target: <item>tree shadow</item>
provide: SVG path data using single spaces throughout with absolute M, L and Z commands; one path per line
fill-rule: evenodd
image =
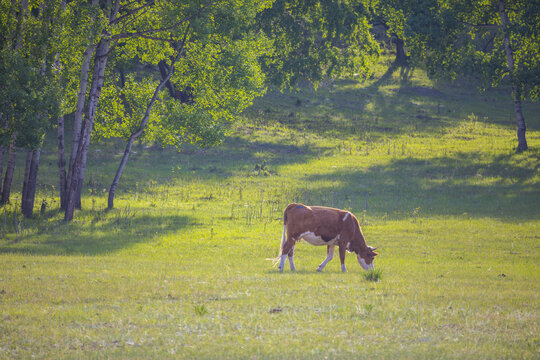
M 86 220 L 77 220 L 72 223 L 67 223 L 61 220 L 34 219 L 34 226 L 29 230 L 23 230 L 18 234 L 0 240 L 0 253 L 18 253 L 28 255 L 38 255 L 93 256 L 116 252 L 143 243 L 150 243 L 161 237 L 195 225 L 195 220 L 189 216 L 157 215 L 110 216 L 103 219 L 103 211 L 87 211 Z
M 336 81 L 334 86 L 319 89 L 315 92 L 290 92 L 286 93 L 270 92 L 262 98 L 255 100 L 255 106 L 246 111 L 250 118 L 257 119 L 263 124 L 278 123 L 290 129 L 309 132 L 322 136 L 333 136 L 346 137 L 367 135 L 374 140 L 392 134 L 400 134 L 414 132 L 432 132 L 450 126 L 443 118 L 456 113 L 441 113 L 441 109 L 447 111 L 451 107 L 445 104 L 447 95 L 429 86 L 423 86 L 421 81 L 413 77 L 414 68 L 405 66 L 393 65 L 387 67 L 385 73 L 365 86 L 361 86 L 359 81 L 341 80 Z M 393 75 L 398 71 L 400 72 L 399 80 Z
M 383 75 L 365 89 L 370 92 L 376 92 L 382 86 L 388 83 L 392 78 L 394 73 L 399 69 L 401 69 L 401 75 L 403 79 L 403 66 L 400 66 L 395 63 L 392 63 L 387 69 Z M 406 74 L 408 75 L 408 71 Z
M 315 194 L 309 194 L 308 203 L 319 200 L 324 205 L 344 207 L 360 213 L 364 209 L 368 215 L 398 219 L 410 218 L 416 216 L 459 216 L 465 213 L 471 217 L 490 217 L 505 221 L 513 221 L 536 220 L 540 218 L 540 190 L 533 180 L 537 176 L 540 166 L 537 162 L 533 167 L 516 165 L 513 160 L 514 155 L 500 155 L 487 162 L 479 162 L 473 154 L 459 153 L 453 156 L 436 157 L 425 160 L 412 158 L 398 159 L 387 165 L 379 165 L 356 171 L 338 171 L 328 175 L 311 175 L 310 180 L 314 181 L 330 179 L 343 185 L 338 188 L 318 188 Z M 322 194 L 334 194 L 330 199 Z
M 269 171 L 274 170 L 273 166 L 279 166 L 306 162 L 330 149 L 331 147 L 319 146 L 300 138 L 297 144 L 291 144 L 291 139 L 285 139 L 281 142 L 274 142 L 270 139 L 251 139 L 234 135 L 227 138 L 220 146 L 203 152 L 199 151 L 192 153 L 181 152 L 178 156 L 179 162 L 183 164 L 183 168 L 197 173 L 198 176 L 202 175 L 210 177 L 226 178 L 236 176 L 240 173 L 253 172 L 267 165 L 271 167 Z

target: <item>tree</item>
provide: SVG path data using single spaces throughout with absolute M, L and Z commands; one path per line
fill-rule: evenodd
M 424 54 L 429 76 L 436 78 L 445 78 L 454 79 L 460 76 L 470 76 L 478 80 L 483 88 L 508 84 L 510 87 L 517 127 L 517 152 L 527 150 L 526 127 L 521 102 L 525 98 L 537 99 L 540 95 L 540 2 L 536 0 L 452 0 L 443 2 L 431 16 L 439 19 L 440 25 L 437 38 L 432 38 L 424 42 Z
M 227 2 L 211 5 L 194 16 L 184 25 L 184 31 L 169 36 L 173 40 L 161 44 L 174 50 L 173 55 L 155 64 L 159 70 L 160 81 L 154 80 L 159 74 L 125 74 L 123 70 L 119 72 L 118 80 L 107 83 L 103 92 L 103 105 L 96 119 L 95 136 L 120 137 L 126 139 L 126 147 L 116 174 L 109 190 L 108 209 L 114 208 L 114 196 L 134 142 L 137 138 L 148 142 L 157 141 L 165 146 L 170 145 L 180 148 L 187 143 L 205 147 L 215 145 L 221 142 L 228 124 L 259 95 L 263 94 L 265 89 L 264 76 L 257 61 L 261 55 L 268 52 L 271 43 L 262 34 L 251 32 L 249 26 L 253 23 L 256 13 L 265 6 L 265 2 L 245 1 L 241 3 Z M 159 93 L 166 85 L 169 91 Z M 122 58 L 129 52 L 119 54 Z
M 0 134 L 0 141 L 4 146 L 10 140 L 10 152 L 2 194 L 1 203 L 9 202 L 14 163 L 15 146 L 26 148 L 28 152 L 21 202 L 21 210 L 26 217 L 32 216 L 35 195 L 40 149 L 45 132 L 52 126 L 51 117 L 55 115 L 59 106 L 55 94 L 58 90 L 51 71 L 52 57 L 50 35 L 57 23 L 60 1 L 51 0 L 32 3 L 30 9 L 28 3 L 2 2 L 2 33 L 0 40 L 0 116 L 2 123 Z
M 74 19 L 80 18 L 77 5 L 84 5 L 88 19 L 92 18 L 95 31 L 91 32 L 80 61 L 80 73 L 76 108 L 81 110 L 76 111 L 76 118 L 82 118 L 81 127 L 73 147 L 73 151 L 66 183 L 66 203 L 65 218 L 68 222 L 72 219 L 83 183 L 89 144 L 99 109 L 103 89 L 112 73 L 107 65 L 109 60 L 124 57 L 136 57 L 144 63 L 157 63 L 170 58 L 179 40 L 187 24 L 200 29 L 200 33 L 210 39 L 209 48 L 220 48 L 221 40 L 220 36 L 228 31 L 236 35 L 240 34 L 238 26 L 227 29 L 232 24 L 227 22 L 232 13 L 230 9 L 234 9 L 237 13 L 252 17 L 258 11 L 266 6 L 267 1 L 233 1 L 189 0 L 176 1 L 166 0 L 146 1 L 109 0 L 88 4 L 82 1 L 68 4 L 66 12 Z M 188 79 L 190 73 L 188 69 L 182 72 L 183 79 Z M 221 26 L 219 33 L 213 31 Z
M 394 63 L 395 66 L 404 66 L 408 64 L 409 58 L 406 52 L 405 46 L 412 56 L 413 63 L 418 63 L 422 58 L 422 51 L 424 42 L 428 39 L 434 39 L 438 38 L 439 22 L 436 11 L 432 11 L 438 7 L 437 0 L 369 0 L 369 6 L 373 23 L 382 25 L 392 38 L 396 45 L 396 55 Z
M 374 26 L 378 25 L 382 26 L 395 44 L 396 46 L 396 55 L 393 66 L 403 66 L 407 64 L 407 56 L 405 48 L 405 33 L 406 21 L 407 19 L 402 9 L 400 9 L 400 5 L 403 5 L 403 2 L 392 0 L 374 0 L 369 2 L 369 7 L 371 14 L 371 22 Z
M 369 13 L 363 1 L 357 0 L 340 1 L 336 0 L 278 0 L 273 3 L 272 7 L 260 13 L 257 18 L 257 26 L 274 40 L 274 51 L 261 58 L 264 71 L 272 82 L 283 87 L 296 86 L 302 79 L 316 84 L 326 77 L 357 74 L 369 76 L 372 66 L 379 56 L 379 46 L 370 32 Z

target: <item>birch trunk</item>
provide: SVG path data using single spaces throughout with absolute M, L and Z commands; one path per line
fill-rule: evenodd
M 109 191 L 108 198 L 108 210 L 114 209 L 114 199 L 115 193 L 124 170 L 126 164 L 129 157 L 132 146 L 135 140 L 135 136 L 131 135 L 126 145 L 125 151 L 112 183 Z
M 134 142 L 143 132 L 145 128 L 147 123 L 153 106 L 158 97 L 160 91 L 166 82 L 168 82 L 174 70 L 174 62 L 168 75 L 160 83 L 155 90 L 152 98 L 147 106 L 147 108 L 138 130 L 132 133 L 126 145 L 125 151 L 110 188 L 108 198 L 108 210 L 113 209 L 114 205 L 114 200 L 115 192 L 117 188 L 119 181 L 122 175 L 126 164 L 129 157 L 132 146 Z
M 151 113 L 152 108 L 157 99 L 158 99 L 159 93 L 165 84 L 170 83 L 169 81 L 175 69 L 175 64 L 181 55 L 189 27 L 187 27 L 183 42 L 176 56 L 172 61 L 170 67 L 166 67 L 166 64 L 164 64 L 168 71 L 164 76 L 162 71 L 162 80 L 155 90 L 153 96 L 147 106 L 145 113 L 137 131 L 131 134 L 126 146 L 121 162 L 111 185 L 108 198 L 108 211 L 114 208 L 114 196 L 120 179 L 122 175 L 130 153 L 133 143 L 143 132 L 146 126 Z
M 83 119 L 88 82 L 90 65 L 95 46 L 91 45 L 86 48 L 83 56 L 81 68 L 81 74 L 79 82 L 79 89 L 77 99 L 76 110 L 74 116 L 73 135 L 72 139 L 70 160 L 68 173 L 67 175 L 66 184 L 70 184 L 73 176 L 73 164 L 77 155 L 81 134 L 82 121 Z M 80 196 L 78 196 L 76 203 L 76 207 L 80 208 Z M 65 203 L 62 209 L 65 209 L 67 205 L 67 194 L 65 194 Z M 66 193 L 67 191 L 67 185 L 66 187 Z
M 84 119 L 84 124 L 81 128 L 79 141 L 73 163 L 70 167 L 71 177 L 68 181 L 67 200 L 66 208 L 64 217 L 66 221 L 72 221 L 76 205 L 80 203 L 80 196 L 84 179 L 87 155 L 91 134 L 99 100 L 104 81 L 104 76 L 110 49 L 110 38 L 107 36 L 101 39 L 95 48 L 94 65 L 92 72 L 92 82 L 90 88 Z M 112 8 L 110 0 L 108 8 L 112 10 L 109 16 L 109 22 L 115 20 L 120 8 L 120 1 L 116 0 Z M 92 5 L 95 7 L 99 6 L 99 0 L 92 0 Z
M 521 97 L 521 88 L 514 74 L 515 65 L 513 52 L 507 31 L 509 24 L 508 18 L 503 0 L 499 0 L 499 13 L 503 27 L 504 46 L 509 72 L 512 84 L 512 95 L 514 103 L 514 108 L 516 119 L 517 128 L 518 146 L 516 150 L 519 153 L 528 149 L 526 138 L 526 128 L 525 121 L 522 110 Z
M 72 175 L 68 185 L 68 189 L 67 204 L 65 214 L 65 220 L 71 222 L 77 202 L 77 194 L 82 188 L 87 155 L 93 124 L 104 80 L 104 75 L 107 62 L 110 40 L 106 39 L 102 39 L 97 46 L 95 55 L 92 81 L 90 89 L 87 111 L 85 112 L 84 123 L 81 130 L 81 134 L 71 171 Z

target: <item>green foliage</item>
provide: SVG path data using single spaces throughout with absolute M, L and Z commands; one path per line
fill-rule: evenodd
M 307 80 L 316 85 L 325 78 L 346 75 L 351 77 L 354 73 L 369 77 L 373 64 L 379 56 L 379 47 L 369 30 L 368 15 L 364 4 L 360 1 L 298 1 L 276 0 L 272 7 L 258 14 L 257 26 L 274 41 L 273 51 L 261 57 L 263 68 L 272 82 L 283 87 L 296 87 L 299 82 Z
M 431 8 L 426 18 L 435 19 L 438 36 L 425 42 L 425 62 L 430 76 L 436 78 L 456 79 L 461 76 L 471 77 L 479 81 L 482 88 L 497 87 L 512 78 L 517 91 L 515 95 L 537 99 L 540 89 L 540 25 L 540 9 L 536 1 L 509 1 L 506 11 L 510 22 L 506 28 L 502 27 L 497 1 L 467 1 L 455 0 L 441 3 L 439 7 Z M 509 37 L 514 59 L 514 69 L 509 74 L 509 67 L 504 48 L 504 33 Z
M 185 144 L 193 144 L 203 147 L 213 146 L 221 142 L 227 128 L 246 107 L 250 105 L 255 97 L 263 94 L 265 90 L 265 77 L 257 60 L 270 50 L 271 42 L 263 34 L 251 32 L 249 27 L 257 11 L 267 6 L 266 2 L 228 2 L 211 5 L 204 9 L 190 2 L 166 6 L 155 16 L 167 23 L 175 23 L 191 15 L 189 26 L 183 25 L 169 34 L 176 43 L 141 37 L 119 41 L 115 55 L 111 59 L 117 70 L 109 70 L 108 82 L 102 93 L 101 103 L 93 137 L 121 137 L 126 139 L 140 128 L 142 119 L 155 89 L 161 80 L 156 72 L 148 72 L 149 66 L 155 69 L 159 61 L 169 62 L 172 54 L 176 51 L 183 52 L 177 62 L 171 81 L 175 89 L 188 91 L 192 101 L 184 103 L 170 96 L 164 87 L 151 113 L 150 119 L 145 127 L 142 140 L 148 142 L 158 142 L 164 145 L 173 145 L 180 149 Z M 136 70 L 141 65 L 146 65 L 145 71 Z M 147 28 L 151 24 L 141 23 L 142 29 Z M 181 44 L 182 48 L 173 49 Z
M 372 15 L 372 21 L 377 24 L 382 24 L 385 28 L 388 34 L 403 40 L 409 54 L 408 65 L 415 66 L 422 65 L 426 55 L 426 46 L 436 46 L 440 40 L 441 30 L 439 13 L 437 11 L 439 4 L 436 0 L 371 0 L 369 4 Z
M 95 121 L 95 129 L 92 135 L 96 138 L 104 138 L 119 137 L 127 140 L 131 135 L 139 129 L 141 120 L 145 113 L 148 104 L 154 93 L 155 89 L 160 82 L 147 77 L 139 79 L 135 79 L 134 74 L 130 74 L 125 77 L 124 87 L 119 86 L 117 79 L 113 82 L 108 82 L 102 91 L 101 100 L 101 105 Z M 149 125 L 151 127 L 158 122 L 164 111 L 163 105 L 159 102 L 150 114 Z M 150 133 L 150 139 L 141 138 L 141 140 L 153 140 Z
M 106 87 L 100 108 L 100 118 L 95 138 L 116 136 L 125 137 L 127 133 L 137 127 L 146 106 L 143 99 L 148 99 L 149 85 L 157 76 L 145 74 L 150 67 L 154 67 L 161 61 L 169 61 L 182 42 L 184 46 L 181 60 L 177 65 L 178 70 L 173 81 L 180 90 L 187 86 L 194 88 L 198 83 L 201 89 L 196 89 L 199 94 L 211 87 L 222 90 L 220 94 L 200 97 L 198 101 L 212 111 L 211 117 L 223 118 L 225 113 L 237 113 L 248 105 L 256 94 L 261 94 L 264 80 L 256 60 L 260 54 L 268 49 L 269 41 L 258 35 L 245 31 L 257 12 L 268 6 L 269 1 L 225 1 L 217 3 L 209 3 L 205 1 L 174 1 L 163 0 L 150 3 L 120 1 L 121 12 L 115 20 L 108 20 L 109 6 L 97 7 L 86 1 L 76 1 L 68 4 L 62 16 L 63 25 L 56 45 L 59 53 L 61 66 L 58 75 L 62 82 L 63 112 L 74 112 L 79 85 L 81 66 L 84 51 L 95 46 L 104 37 L 111 39 L 114 45 L 111 49 L 106 76 Z M 131 76 L 125 89 L 126 84 L 118 79 L 118 74 Z M 133 84 L 145 77 L 140 88 Z M 152 115 L 154 124 L 161 117 Z
M 210 147 L 221 143 L 225 136 L 225 124 L 216 121 L 208 112 L 189 105 L 173 103 L 168 107 L 164 122 L 152 129 L 156 140 L 164 145 L 171 145 L 180 150 L 187 144 L 193 144 L 199 147 Z
M 0 27 L 0 91 L 0 144 L 4 146 L 10 142 L 15 133 L 18 146 L 30 149 L 35 149 L 41 146 L 44 134 L 52 125 L 59 112 L 58 83 L 55 78 L 53 70 L 54 59 L 53 44 L 54 38 L 52 34 L 58 26 L 59 20 L 59 1 L 47 1 L 32 3 L 28 9 L 23 9 L 22 5 L 11 2 L 1 1 L 2 21 Z

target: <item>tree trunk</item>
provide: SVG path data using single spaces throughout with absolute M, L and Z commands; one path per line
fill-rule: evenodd
M 65 154 L 64 131 L 64 116 L 60 116 L 58 119 L 58 138 L 58 156 L 59 178 L 60 200 L 60 206 L 61 210 L 65 210 L 67 201 L 67 188 L 66 167 Z
M 517 152 L 521 152 L 527 150 L 528 148 L 526 137 L 526 126 L 525 121 L 522 110 L 521 97 L 521 93 L 518 87 L 514 86 L 513 88 L 514 106 L 516 117 L 517 128 L 518 146 L 516 150 Z
M 521 97 L 521 87 L 514 75 L 515 66 L 513 52 L 507 31 L 509 23 L 503 0 L 499 0 L 499 13 L 503 27 L 504 47 L 508 65 L 509 72 L 512 84 L 512 93 L 516 118 L 517 128 L 518 146 L 516 150 L 519 153 L 528 149 L 526 138 L 526 129 L 525 120 L 522 112 Z
M 134 140 L 135 142 L 135 138 L 132 134 L 129 139 L 126 145 L 125 151 L 112 183 L 109 191 L 108 200 L 108 210 L 112 210 L 114 207 L 114 200 L 115 192 L 118 186 L 120 179 L 122 175 L 129 156 Z
M 26 159 L 25 172 L 23 182 L 23 186 L 21 196 L 21 208 L 24 209 L 24 203 L 26 196 L 26 195 L 28 188 L 28 184 L 30 176 L 31 163 L 32 161 L 33 152 L 32 150 L 28 150 Z
M 158 64 L 158 66 L 162 79 L 164 79 L 167 77 L 170 70 L 165 60 L 161 60 Z M 171 98 L 175 98 L 175 89 L 173 85 L 170 81 L 170 80 L 165 83 L 165 84 L 169 91 Z
M 401 66 L 406 66 L 407 64 L 407 56 L 405 52 L 405 49 L 404 40 L 394 34 L 395 38 L 396 46 L 396 53 L 395 64 Z
M 6 151 L 6 147 L 4 146 L 0 146 L 0 193 L 1 195 L 2 183 L 2 177 L 3 171 L 4 159 Z
M 94 67 L 92 71 L 92 81 L 84 118 L 84 125 L 81 129 L 79 141 L 72 166 L 70 163 L 70 173 L 73 175 L 68 180 L 67 203 L 64 219 L 71 222 L 77 202 L 80 207 L 80 196 L 84 179 L 87 155 L 91 134 L 99 100 L 104 81 L 105 70 L 109 54 L 110 44 L 111 41 L 108 35 L 100 40 L 95 49 L 94 63 Z M 115 20 L 120 8 L 120 1 L 117 0 L 109 13 L 109 23 Z M 99 0 L 92 0 L 92 4 L 95 8 L 100 4 Z
M 9 148 L 8 159 L 6 171 L 3 184 L 2 191 L 2 195 L 0 200 L 0 204 L 4 204 L 9 203 L 10 193 L 14 170 L 15 168 L 15 157 L 16 153 L 15 144 L 15 138 L 14 136 Z
M 84 180 L 84 174 L 89 143 L 98 104 L 104 80 L 104 75 L 107 62 L 110 42 L 108 39 L 102 39 L 97 46 L 95 55 L 92 81 L 89 95 L 89 99 L 87 109 L 84 120 L 84 125 L 81 130 L 81 134 L 78 145 L 71 172 L 72 176 L 69 183 L 68 191 L 67 204 L 65 214 L 65 221 L 72 221 L 77 199 L 77 193 L 82 188 L 82 184 Z
M 77 99 L 76 110 L 74 116 L 73 134 L 72 141 L 69 168 L 66 181 L 66 194 L 67 192 L 67 187 L 71 183 L 73 175 L 73 167 L 79 146 L 83 116 L 84 112 L 89 74 L 89 70 L 94 48 L 95 46 L 91 45 L 86 48 L 83 56 L 81 68 L 81 74 Z M 78 194 L 75 207 L 80 208 L 80 191 Z M 67 204 L 67 193 L 65 196 L 65 205 L 61 208 L 66 210 Z
M 35 199 L 35 194 L 37 183 L 37 178 L 39 166 L 40 152 L 42 151 L 39 149 L 37 150 L 32 150 L 28 151 L 23 188 L 21 203 L 21 210 L 23 215 L 28 218 L 31 218 L 33 214 L 34 203 Z
M 175 64 L 182 52 L 183 44 L 182 44 L 176 56 L 172 61 L 170 67 L 164 63 L 161 65 L 168 70 L 165 74 L 162 71 L 162 80 L 156 88 L 152 97 L 148 104 L 144 115 L 139 126 L 138 130 L 131 134 L 126 146 L 121 162 L 111 185 L 108 198 L 108 211 L 114 208 L 114 196 L 120 179 L 122 175 L 130 153 L 133 143 L 143 132 L 147 124 L 152 108 L 158 97 L 159 93 L 165 84 L 170 83 L 169 81 L 175 69 Z M 189 28 L 186 29 L 186 36 Z

